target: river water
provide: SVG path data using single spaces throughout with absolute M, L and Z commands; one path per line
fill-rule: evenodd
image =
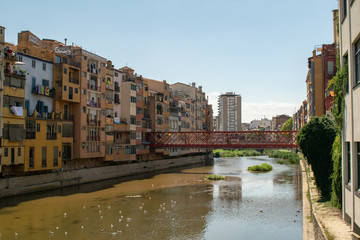
M 289 166 L 276 164 L 277 160 L 262 156 L 258 157 L 216 158 L 213 166 L 201 166 L 148 176 L 140 180 L 118 179 L 24 196 L 0 199 L 0 239 L 95 239 L 159 239 L 163 240 L 198 239 L 302 239 L 302 204 L 301 177 L 299 166 Z M 246 167 L 267 162 L 273 166 L 273 171 L 266 173 L 249 173 Z M 204 176 L 210 172 L 227 176 L 226 180 L 216 181 L 205 180 Z

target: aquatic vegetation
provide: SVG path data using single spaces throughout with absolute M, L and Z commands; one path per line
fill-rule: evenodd
M 214 157 L 235 157 L 252 156 L 260 156 L 261 154 L 261 153 L 257 151 L 252 149 L 238 150 L 239 149 L 229 150 L 217 149 L 213 151 Z
M 206 175 L 205 178 L 209 180 L 225 180 L 225 176 L 213 174 L 209 175 Z
M 295 153 L 288 150 L 265 150 L 263 154 L 273 158 L 280 158 L 283 160 L 280 160 L 276 163 L 281 164 L 298 164 L 300 161 L 300 156 Z
M 260 165 L 256 165 L 248 167 L 248 171 L 259 172 L 267 172 L 272 170 L 272 166 L 270 164 L 264 163 Z

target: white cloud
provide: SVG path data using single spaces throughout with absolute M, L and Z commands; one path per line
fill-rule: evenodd
M 277 102 L 260 103 L 242 102 L 242 122 L 246 122 L 248 123 L 255 119 L 261 120 L 260 119 L 265 117 L 269 119 L 277 115 L 284 114 L 288 114 L 286 115 L 292 116 L 296 109 L 299 108 L 300 104 L 291 103 Z M 221 94 L 218 92 L 213 92 L 207 94 L 209 98 L 209 104 L 212 104 L 213 108 L 214 116 L 218 116 L 218 96 Z

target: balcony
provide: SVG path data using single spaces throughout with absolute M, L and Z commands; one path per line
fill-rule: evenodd
M 100 141 L 100 136 L 88 136 L 86 137 L 87 141 Z
M 87 65 L 87 71 L 91 73 L 98 74 L 98 72 L 101 72 L 97 69 L 96 64 L 89 64 L 91 65 Z
M 35 86 L 33 86 L 32 89 L 31 93 L 33 94 L 46 96 L 51 97 L 53 97 L 55 92 L 55 89 L 54 88 L 50 89 L 49 86 L 39 85 Z
M 89 90 L 100 91 L 100 87 L 97 86 L 92 84 L 88 84 L 87 87 Z
M 130 144 L 130 139 L 116 139 L 114 142 L 114 143 L 119 144 Z
M 92 126 L 100 126 L 101 122 L 100 120 L 91 120 L 87 119 L 87 125 Z
M 87 106 L 91 107 L 95 107 L 100 108 L 100 103 L 99 102 L 97 103 L 93 101 L 91 101 L 87 103 Z

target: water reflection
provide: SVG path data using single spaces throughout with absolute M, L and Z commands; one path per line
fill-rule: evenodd
M 143 179 L 123 181 L 115 180 L 86 185 L 74 188 L 68 188 L 60 192 L 54 191 L 40 194 L 35 197 L 21 197 L 9 198 L 1 202 L 0 217 L 0 231 L 2 239 L 147 239 L 263 239 L 265 235 L 267 239 L 302 239 L 302 220 L 298 212 L 301 208 L 301 179 L 298 167 L 278 165 L 275 160 L 266 157 L 246 158 L 232 158 L 216 159 L 214 166 L 202 166 L 175 172 L 147 176 Z M 273 171 L 263 174 L 250 173 L 245 169 L 249 166 L 261 163 L 265 161 L 270 162 L 273 166 Z M 220 173 L 227 176 L 227 181 L 209 181 L 204 179 L 204 175 L 210 173 Z

